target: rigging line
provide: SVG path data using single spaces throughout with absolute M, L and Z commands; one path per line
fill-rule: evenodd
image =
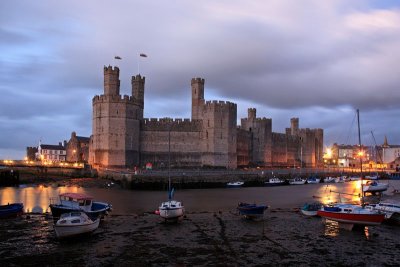
M 350 141 L 351 141 L 350 138 L 351 136 L 355 136 L 354 135 L 352 132 L 353 129 L 355 129 L 355 123 L 357 115 L 358 114 L 355 114 L 352 121 L 351 125 L 348 132 L 345 144 L 351 144 Z

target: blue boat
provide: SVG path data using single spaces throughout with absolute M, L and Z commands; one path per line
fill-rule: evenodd
M 262 217 L 264 213 L 264 211 L 269 207 L 265 205 L 259 205 L 246 203 L 240 202 L 238 205 L 237 209 L 240 215 L 244 216 L 246 218 L 253 218 Z
M 108 212 L 112 210 L 112 205 L 107 203 L 93 201 L 92 197 L 87 195 L 76 193 L 64 193 L 59 195 L 59 203 L 53 204 L 53 203 L 49 205 L 54 220 L 59 219 L 62 214 L 66 213 L 82 211 L 86 213 L 90 219 L 95 220 L 98 218 L 102 218 L 109 213 Z
M 16 217 L 22 214 L 23 214 L 23 203 L 12 203 L 10 204 L 4 205 L 0 205 L 0 218 L 7 218 Z

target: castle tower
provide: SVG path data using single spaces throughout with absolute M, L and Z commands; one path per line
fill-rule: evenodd
M 135 76 L 132 76 L 131 82 L 132 88 L 132 96 L 135 98 L 142 110 L 144 109 L 144 93 L 145 77 L 141 77 L 141 75 L 139 74 Z
M 297 135 L 299 130 L 299 118 L 291 118 L 291 135 Z
M 248 120 L 251 121 L 255 121 L 256 117 L 256 109 L 254 108 L 249 108 L 248 111 Z
M 201 110 L 201 116 L 203 124 L 202 143 L 202 162 L 203 166 L 216 166 L 230 168 L 237 168 L 237 156 L 236 152 L 237 148 L 237 135 L 236 137 L 237 130 L 236 123 L 237 113 L 237 107 L 235 103 L 220 101 L 206 101 Z
M 106 67 L 105 65 L 104 68 L 104 95 L 119 95 L 120 93 L 120 87 L 119 72 L 119 68 L 114 66 L 114 70 L 111 66 Z
M 201 109 L 203 104 L 204 106 L 204 79 L 200 78 L 192 78 L 191 82 L 192 94 L 192 120 L 196 120 L 201 119 Z
M 104 67 L 104 95 L 95 96 L 92 101 L 93 108 L 92 127 L 92 134 L 89 147 L 89 163 L 94 165 L 108 167 L 120 167 L 133 166 L 139 164 L 139 147 L 140 125 L 140 120 L 143 116 L 143 108 L 144 78 L 136 77 L 139 85 L 135 92 L 139 97 L 139 101 L 133 97 L 127 95 L 121 96 L 120 91 L 119 70 L 117 66 L 113 69 L 110 65 L 109 67 Z

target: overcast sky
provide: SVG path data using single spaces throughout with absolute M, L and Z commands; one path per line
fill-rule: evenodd
M 356 108 L 360 109 L 363 144 L 373 145 L 372 131 L 378 144 L 382 144 L 386 135 L 390 144 L 400 144 L 399 126 L 400 104 L 400 5 L 398 1 L 317 0 L 221 1 L 210 0 L 194 1 L 138 1 L 128 0 L 56 1 L 6 0 L 0 3 L 0 158 L 22 159 L 25 155 L 27 146 L 37 146 L 40 139 L 46 144 L 56 144 L 60 141 L 69 140 L 72 130 L 80 136 L 91 136 L 92 97 L 103 93 L 103 66 L 116 64 L 120 67 L 121 94 L 131 94 L 130 77 L 139 72 L 146 77 L 145 94 L 145 117 L 189 118 L 191 110 L 190 80 L 194 77 L 205 78 L 205 99 L 210 100 L 228 100 L 238 104 L 238 120 L 247 116 L 247 108 L 257 107 L 257 116 L 271 118 L 274 132 L 283 132 L 290 124 L 290 118 L 298 116 L 301 128 L 324 128 L 324 145 L 336 143 L 354 144 L 358 142 L 351 135 Z M 148 54 L 147 58 L 138 57 L 140 53 Z M 120 56 L 123 60 L 115 61 L 114 56 Z

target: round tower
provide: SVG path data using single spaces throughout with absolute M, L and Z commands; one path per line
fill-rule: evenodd
M 204 83 L 205 83 L 204 79 L 200 78 L 192 78 L 191 82 L 192 94 L 192 120 L 194 120 L 201 119 L 201 115 L 200 110 L 202 104 L 204 104 Z
M 144 109 L 144 91 L 145 81 L 145 77 L 141 77 L 141 75 L 139 74 L 135 76 L 132 76 L 131 82 L 132 88 L 132 95 L 137 101 L 139 105 L 142 110 Z
M 119 68 L 114 66 L 114 70 L 111 66 L 106 67 L 105 65 L 104 68 L 104 95 L 119 95 L 120 93 L 120 87 L 119 72 Z

